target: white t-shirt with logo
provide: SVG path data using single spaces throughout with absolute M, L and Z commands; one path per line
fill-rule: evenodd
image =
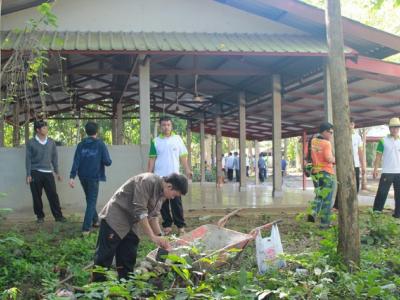
M 187 156 L 188 152 L 186 147 L 182 139 L 179 135 L 173 134 L 171 136 L 167 137 L 161 135 L 152 140 L 150 151 L 150 158 L 156 158 L 155 162 L 154 173 L 160 176 L 167 176 L 173 173 L 179 173 L 180 157 Z
M 357 132 L 353 132 L 352 137 L 352 145 L 353 151 L 354 165 L 357 169 L 358 168 L 360 167 L 360 163 L 359 150 L 363 145 L 361 137 Z
M 395 139 L 391 136 L 387 136 L 378 142 L 377 151 L 378 153 L 382 153 L 382 173 L 400 174 L 400 138 Z

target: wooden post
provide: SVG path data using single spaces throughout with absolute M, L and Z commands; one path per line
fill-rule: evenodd
M 19 119 L 20 107 L 20 103 L 18 99 L 14 104 L 13 111 L 13 141 L 13 147 L 18 147 L 20 144 L 20 126 Z
M 200 167 L 201 179 L 200 181 L 201 183 L 205 183 L 205 131 L 204 120 L 201 120 L 200 123 Z
M 336 156 L 337 178 L 340 183 L 338 188 L 339 202 L 339 212 L 338 216 L 339 226 L 339 234 L 338 251 L 342 256 L 346 265 L 351 269 L 354 264 L 359 266 L 360 260 L 360 242 L 358 218 L 358 205 L 355 178 L 354 163 L 352 153 L 352 144 L 349 115 L 350 115 L 346 68 L 345 66 L 341 10 L 340 4 L 340 0 L 327 0 L 326 20 L 327 38 L 329 54 L 328 57 L 329 64 L 333 111 L 333 119 L 335 127 L 335 153 L 341 154 Z
M 215 120 L 216 124 L 216 138 L 215 136 L 216 144 L 216 174 L 217 176 L 216 181 L 217 187 L 221 187 L 222 186 L 224 182 L 224 178 L 222 168 L 222 138 L 221 121 L 221 117 L 217 116 Z
M 280 75 L 276 74 L 272 75 L 273 99 L 273 197 L 283 197 L 282 189 L 281 154 L 281 97 L 282 99 L 281 90 L 281 80 Z
M 27 145 L 30 138 L 30 119 L 29 112 L 28 109 L 25 113 L 25 120 L 24 133 L 25 145 Z
M 246 191 L 247 187 L 246 166 L 246 109 L 245 105 L 246 101 L 244 92 L 240 92 L 239 95 L 239 144 L 240 176 L 240 180 L 239 191 Z

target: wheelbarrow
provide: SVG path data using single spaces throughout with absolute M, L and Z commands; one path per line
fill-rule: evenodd
M 172 249 L 168 252 L 161 252 L 165 254 L 174 254 L 180 256 L 186 252 L 188 252 L 191 245 L 201 244 L 202 252 L 206 254 L 199 258 L 192 263 L 193 270 L 208 270 L 217 268 L 229 262 L 241 252 L 255 237 L 258 230 L 270 228 L 281 220 L 276 221 L 254 228 L 248 233 L 244 233 L 224 228 L 226 223 L 230 217 L 238 213 L 242 209 L 238 209 L 233 212 L 223 217 L 215 224 L 209 224 L 203 225 L 181 236 L 176 240 L 171 243 Z M 160 260 L 160 250 L 161 249 L 157 248 L 149 253 L 146 258 L 152 263 L 167 266 L 173 264 L 167 260 Z

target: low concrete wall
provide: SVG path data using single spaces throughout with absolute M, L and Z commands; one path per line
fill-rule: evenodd
M 6 196 L 0 200 L 0 207 L 13 208 L 13 214 L 24 211 L 31 210 L 34 219 L 32 199 L 29 186 L 26 184 L 25 159 L 25 147 L 19 148 L 0 148 L 0 192 L 6 193 Z M 122 146 L 107 146 L 112 160 L 112 165 L 106 168 L 107 182 L 101 182 L 98 201 L 98 208 L 100 209 L 118 187 L 124 183 L 131 176 L 144 172 L 147 168 L 147 160 L 149 147 L 146 145 L 126 145 Z M 59 195 L 62 208 L 66 215 L 71 212 L 79 211 L 84 209 L 86 205 L 83 191 L 77 178 L 76 188 L 72 189 L 68 186 L 69 174 L 72 164 L 75 147 L 57 147 L 58 151 L 60 173 L 63 177 L 63 181 L 57 183 L 57 190 Z M 46 215 L 52 219 L 47 199 L 43 190 L 43 199 Z

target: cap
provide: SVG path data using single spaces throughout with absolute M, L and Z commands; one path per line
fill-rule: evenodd
M 400 119 L 398 118 L 391 118 L 388 125 L 390 127 L 400 127 Z
M 325 131 L 333 128 L 334 127 L 331 123 L 327 122 L 324 122 L 320 124 L 319 129 L 319 133 L 321 133 Z

